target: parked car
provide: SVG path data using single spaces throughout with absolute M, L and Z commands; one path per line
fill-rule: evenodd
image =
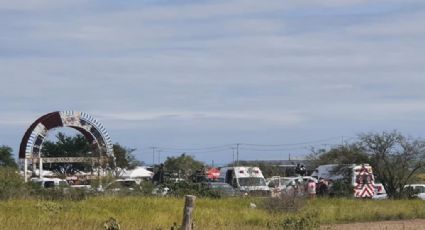
M 388 198 L 388 196 L 384 187 L 382 183 L 375 183 L 374 186 L 374 196 L 373 194 L 372 199 L 377 200 L 389 199 Z
M 71 188 L 82 189 L 92 190 L 92 186 L 90 185 L 70 185 Z
M 103 188 L 99 188 L 98 191 L 102 192 L 109 191 L 115 192 L 122 191 L 133 191 L 139 189 L 140 189 L 140 185 L 137 180 L 131 179 L 118 179 L 108 184 Z
M 303 186 L 308 183 L 309 180 L 314 180 L 317 184 L 317 179 L 313 177 L 309 176 L 305 176 L 287 177 L 273 176 L 275 177 L 270 178 L 267 180 L 267 184 L 270 188 L 272 192 L 272 196 L 275 197 L 280 195 L 283 193 L 287 193 L 302 192 L 302 191 L 304 187 Z M 297 188 L 296 190 L 294 189 Z
M 63 179 L 57 178 L 32 178 L 31 181 L 36 184 L 44 188 L 54 188 L 65 187 L 69 187 L 69 185 L 67 181 Z
M 405 185 L 405 187 L 404 187 L 407 192 L 411 192 L 411 194 L 412 196 L 420 199 L 425 200 L 425 184 L 407 184 L 409 185 Z
M 208 188 L 218 193 L 219 195 L 224 196 L 236 196 L 236 191 L 233 187 L 226 183 L 222 182 L 207 182 L 206 185 Z

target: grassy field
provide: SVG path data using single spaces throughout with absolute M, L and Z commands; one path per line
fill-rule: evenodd
M 12 230 L 37 229 L 73 229 L 103 229 L 103 223 L 111 217 L 117 219 L 123 229 L 170 229 L 174 222 L 181 224 L 184 199 L 170 198 L 138 197 L 96 197 L 77 202 L 73 201 L 59 201 L 13 200 L 0 202 L 0 229 Z M 322 224 L 402 219 L 425 218 L 425 202 L 420 200 L 407 200 L 397 201 L 389 200 L 383 201 L 336 199 L 317 199 L 308 203 L 298 212 L 294 214 L 277 213 L 273 214 L 262 208 L 260 199 L 240 198 L 233 199 L 197 199 L 194 217 L 196 229 L 268 229 L 272 226 L 279 227 L 283 219 L 294 215 L 301 216 L 306 213 L 318 213 L 317 220 Z M 250 208 L 250 203 L 258 204 L 256 209 Z

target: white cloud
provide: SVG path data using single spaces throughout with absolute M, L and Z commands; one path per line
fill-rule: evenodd
M 398 15 L 394 15 L 384 20 L 378 20 L 372 23 L 366 25 L 356 26 L 347 29 L 348 32 L 356 36 L 380 36 L 383 40 L 398 38 L 406 38 L 410 37 L 414 39 L 422 40 L 425 35 L 425 28 L 420 22 L 425 18 L 425 12 L 421 11 L 413 13 L 407 12 L 404 14 Z
M 0 0 L 0 9 L 3 10 L 13 10 L 26 11 L 43 10 L 43 11 L 61 8 L 66 8 L 71 11 L 71 7 L 79 6 L 84 3 L 88 3 L 87 2 L 86 0 L 71 0 L 73 1 L 65 0 Z
M 44 10 L 43 16 L 28 13 L 2 15 L 4 30 L 0 37 L 0 78 L 2 86 L 0 93 L 0 125 L 24 127 L 41 115 L 50 111 L 70 109 L 89 112 L 121 135 L 118 139 L 131 142 L 130 133 L 137 129 L 149 129 L 144 138 L 151 141 L 163 137 L 187 146 L 202 133 L 207 143 L 211 129 L 215 134 L 216 141 L 226 141 L 222 135 L 233 140 L 239 137 L 254 140 L 260 132 L 264 142 L 278 141 L 284 136 L 288 139 L 313 135 L 335 136 L 335 132 L 351 132 L 362 128 L 367 129 L 374 122 L 387 129 L 397 125 L 394 121 L 404 118 L 421 120 L 425 113 L 424 109 L 423 74 L 425 65 L 422 22 L 425 17 L 420 7 L 414 13 L 397 11 L 365 17 L 354 14 L 345 15 L 351 8 L 371 14 L 368 7 L 376 7 L 385 1 L 272 1 L 266 4 L 261 1 L 222 1 L 171 6 L 158 4 L 118 8 L 98 7 L 90 2 L 92 11 L 85 10 L 84 2 L 76 3 L 71 8 L 79 9 L 78 16 L 57 9 L 65 9 L 67 5 L 43 3 L 45 8 L 31 1 L 25 10 Z M 175 138 L 165 125 L 169 125 L 186 134 Z M 0 10 L 19 9 L 17 4 L 8 2 Z M 304 11 L 308 13 L 308 21 L 296 14 Z M 312 13 L 316 9 L 321 11 L 319 16 Z M 396 0 L 384 4 L 399 4 Z
M 289 113 L 286 111 L 257 111 L 253 110 L 249 111 L 227 111 L 170 111 L 148 112 L 145 111 L 141 112 L 117 112 L 113 113 L 109 112 L 103 113 L 98 112 L 101 119 L 108 121 L 136 121 L 140 122 L 156 120 L 205 120 L 203 119 L 212 120 L 242 120 L 254 122 L 269 123 L 277 125 L 285 125 L 289 126 L 299 124 L 304 119 L 295 113 Z

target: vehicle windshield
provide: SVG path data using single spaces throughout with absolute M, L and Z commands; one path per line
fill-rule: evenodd
M 44 183 L 44 187 L 47 188 L 51 188 L 55 187 L 54 181 L 45 181 Z
M 373 180 L 373 176 L 370 174 L 365 174 L 363 175 L 357 175 L 356 178 L 356 183 L 361 184 L 371 184 Z
M 266 186 L 266 183 L 264 178 L 254 177 L 250 177 L 246 178 L 238 178 L 239 184 L 241 186 Z
M 414 191 L 416 192 L 414 193 L 425 193 L 425 187 L 423 186 L 416 186 Z

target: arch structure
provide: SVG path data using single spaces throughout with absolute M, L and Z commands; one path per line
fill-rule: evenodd
M 97 147 L 101 155 L 105 154 L 113 157 L 113 145 L 110 137 L 103 125 L 87 113 L 71 111 L 58 111 L 49 113 L 42 116 L 32 123 L 25 133 L 20 144 L 19 157 L 21 159 L 25 159 L 25 164 L 27 159 L 41 158 L 41 151 L 43 143 L 47 135 L 49 130 L 60 127 L 70 127 L 80 132 L 88 141 L 91 145 Z

